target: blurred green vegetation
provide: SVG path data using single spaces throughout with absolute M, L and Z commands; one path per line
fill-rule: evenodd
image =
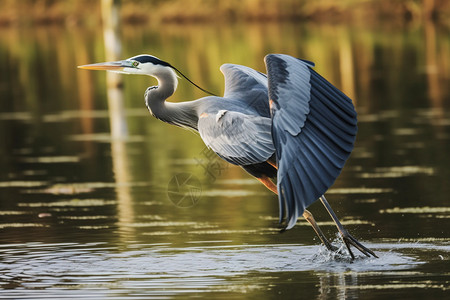
M 425 19 L 430 19 L 449 25 L 450 13 L 450 1 L 444 0 L 317 0 L 313 1 L 303 0 L 229 0 L 225 1 L 213 0 L 155 0 L 148 1 L 140 0 L 121 0 L 121 16 L 124 22 L 130 23 L 193 22 L 248 21 L 296 21 L 343 22 L 371 23 L 385 21 L 402 23 L 419 21 Z M 72 25 L 81 23 L 95 25 L 101 21 L 101 1 L 79 0 L 1 0 L 0 5 L 0 25 L 23 24 L 42 24 L 55 23 Z

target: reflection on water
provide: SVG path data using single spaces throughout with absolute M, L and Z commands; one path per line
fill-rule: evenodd
M 358 259 L 352 262 L 323 250 L 307 223 L 301 219 L 294 229 L 281 234 L 277 221 L 278 207 L 276 197 L 237 167 L 228 166 L 215 173 L 206 168 L 215 157 L 207 155 L 199 137 L 151 118 L 143 103 L 145 87 L 156 84 L 150 78 L 142 76 L 123 76 L 124 90 L 107 83 L 105 74 L 77 70 L 76 65 L 109 60 L 103 41 L 104 33 L 97 29 L 48 27 L 0 29 L 0 74 L 9 74 L 0 81 L 0 210 L 0 259 L 2 298 L 46 297 L 129 298 L 183 298 L 200 296 L 238 298 L 244 293 L 251 298 L 297 298 L 300 292 L 306 298 L 379 298 L 394 292 L 400 298 L 416 299 L 442 297 L 447 293 L 450 244 L 449 236 L 450 118 L 449 110 L 450 40 L 446 31 L 428 22 L 420 28 L 374 28 L 285 23 L 222 26 L 172 25 L 162 28 L 127 26 L 121 28 L 122 58 L 147 52 L 167 60 L 201 85 L 216 92 L 223 91 L 223 79 L 218 67 L 225 62 L 241 63 L 264 72 L 263 56 L 270 52 L 282 52 L 316 61 L 316 69 L 354 98 L 359 116 L 359 131 L 354 151 L 341 176 L 329 192 L 329 200 L 349 230 L 376 251 L 380 259 Z M 190 208 L 176 207 L 167 196 L 168 185 L 173 175 L 190 172 L 201 181 L 202 191 L 200 200 Z M 310 206 L 328 236 L 334 237 L 335 229 L 319 203 Z M 203 95 L 181 80 L 173 101 L 194 99 Z M 115 110 L 107 100 L 125 101 Z

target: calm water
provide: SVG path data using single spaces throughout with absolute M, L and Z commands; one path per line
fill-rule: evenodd
M 156 83 L 145 77 L 125 76 L 123 91 L 108 90 L 105 73 L 76 70 L 77 65 L 106 60 L 102 33 L 99 29 L 49 27 L 0 29 L 0 295 L 1 299 L 70 298 L 100 299 L 241 298 L 378 299 L 382 297 L 416 299 L 448 297 L 450 284 L 450 184 L 450 33 L 431 24 L 403 28 L 379 27 L 370 28 L 273 23 L 225 26 L 170 26 L 159 28 L 125 26 L 121 33 L 123 58 L 142 53 L 150 53 L 169 61 L 199 84 L 217 93 L 223 92 L 223 79 L 218 67 L 225 62 L 241 63 L 264 72 L 263 56 L 270 52 L 285 53 L 315 61 L 318 71 L 354 98 L 359 117 L 359 131 L 355 149 L 342 174 L 328 193 L 328 199 L 349 231 L 379 254 L 379 259 L 358 258 L 354 261 L 328 252 L 322 247 L 309 226 L 302 219 L 291 231 L 279 233 L 277 198 L 239 168 L 228 165 L 210 153 L 197 135 L 162 123 L 150 117 L 142 101 L 145 88 Z M 327 235 L 341 247 L 334 227 L 321 205 L 317 203 L 310 207 Z M 202 94 L 182 80 L 173 101 L 199 98 Z M 118 97 L 123 99 L 125 109 L 118 112 L 108 108 Z

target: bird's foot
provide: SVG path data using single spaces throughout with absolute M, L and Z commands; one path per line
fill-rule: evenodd
M 329 240 L 324 239 L 323 241 L 322 239 L 323 244 L 327 249 L 328 250 L 332 252 L 338 253 L 340 249 L 340 248 L 335 246 L 328 241 Z
M 351 249 L 350 245 L 354 246 L 356 248 L 361 252 L 368 257 L 374 256 L 372 257 L 378 258 L 378 257 L 374 252 L 363 245 L 346 230 L 346 229 L 342 228 L 339 232 L 342 239 L 347 248 L 348 251 L 352 259 L 352 260 L 356 258 L 355 257 Z

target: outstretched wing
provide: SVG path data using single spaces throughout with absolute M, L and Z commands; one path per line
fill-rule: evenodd
M 220 69 L 225 76 L 225 87 L 224 98 L 221 107 L 226 108 L 227 99 L 234 101 L 229 106 L 229 110 L 225 109 L 218 110 L 217 107 L 206 107 L 199 117 L 198 128 L 200 134 L 206 145 L 228 162 L 238 165 L 249 165 L 264 162 L 272 156 L 275 151 L 271 134 L 271 122 L 268 98 L 268 89 L 267 76 L 246 66 L 231 64 L 223 64 Z
M 198 129 L 201 137 L 207 146 L 228 162 L 238 165 L 249 165 L 263 162 L 270 158 L 275 152 L 271 134 L 271 120 L 270 118 L 253 115 L 249 115 L 235 111 L 221 110 L 215 113 L 208 113 L 206 112 L 201 114 L 198 123 Z
M 225 87 L 224 98 L 239 99 L 247 109 L 249 108 L 257 112 L 260 116 L 270 117 L 269 106 L 267 99 L 268 99 L 268 89 L 267 76 L 264 74 L 245 66 L 232 64 L 224 64 L 219 68 L 224 75 L 225 81 Z
M 265 57 L 265 61 L 268 74 L 269 99 L 271 110 L 272 120 L 272 135 L 275 146 L 278 166 L 278 184 L 280 211 L 280 221 L 286 216 L 288 229 L 294 226 L 299 215 L 302 215 L 305 209 L 319 198 L 332 185 L 339 174 L 352 150 L 357 130 L 356 121 L 356 114 L 351 100 L 345 95 L 311 68 L 313 64 L 309 62 L 300 60 L 286 55 L 272 54 Z

